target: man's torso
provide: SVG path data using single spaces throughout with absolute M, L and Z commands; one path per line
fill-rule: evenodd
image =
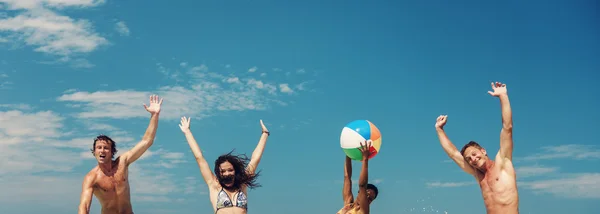
M 336 214 L 364 214 L 364 213 L 360 208 L 356 202 L 353 203 L 347 204 L 343 207 L 343 208 L 339 210 Z
M 101 214 L 133 214 L 132 207 L 130 201 L 130 188 L 128 180 L 128 169 L 118 157 L 114 162 L 115 164 L 110 172 L 104 172 L 98 167 L 94 169 L 95 175 L 94 194 L 98 200 L 102 207 Z
M 518 208 L 519 204 L 518 193 L 516 182 L 516 176 L 512 162 L 505 160 L 504 167 L 500 166 L 503 164 L 497 164 L 493 167 L 485 174 L 479 174 L 479 183 L 486 208 L 488 214 L 518 214 Z

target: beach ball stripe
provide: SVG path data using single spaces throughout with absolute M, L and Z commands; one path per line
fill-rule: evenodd
M 379 130 L 374 124 L 367 120 L 356 120 L 346 125 L 342 130 L 340 140 L 341 146 L 346 155 L 352 159 L 357 160 L 362 160 L 362 154 L 359 149 L 361 142 L 371 141 L 371 146 L 369 149 L 371 152 L 369 159 L 375 156 L 379 152 L 381 145 L 381 135 Z

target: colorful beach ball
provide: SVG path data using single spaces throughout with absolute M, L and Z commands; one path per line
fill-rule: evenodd
M 360 143 L 366 144 L 364 143 L 370 140 L 371 144 L 370 150 L 372 154 L 367 158 L 371 159 L 379 153 L 381 145 L 381 134 L 378 128 L 374 124 L 367 120 L 356 120 L 347 124 L 342 130 L 340 138 L 341 147 L 345 153 L 348 157 L 354 160 L 362 160 L 362 154 L 359 148 L 361 147 Z

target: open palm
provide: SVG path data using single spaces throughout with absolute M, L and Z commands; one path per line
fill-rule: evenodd
M 181 119 L 181 123 L 179 125 L 180 128 L 184 133 L 190 130 L 190 120 L 191 118 L 182 117 Z
M 148 107 L 145 103 L 144 105 L 145 109 L 152 114 L 157 114 L 159 113 L 161 109 L 161 105 L 163 101 L 163 99 L 161 98 L 159 99 L 158 95 L 151 95 L 149 101 L 150 99 L 150 103 Z

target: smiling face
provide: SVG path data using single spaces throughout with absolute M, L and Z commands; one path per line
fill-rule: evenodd
M 478 143 L 474 141 L 471 141 L 462 147 L 461 152 L 461 154 L 466 162 L 472 167 L 480 170 L 484 170 L 486 162 L 489 160 L 485 149 L 478 144 Z
M 482 148 L 478 148 L 474 146 L 470 146 L 465 149 L 463 156 L 466 162 L 470 165 L 475 168 L 480 169 L 484 168 L 485 164 L 488 159 L 486 151 Z

